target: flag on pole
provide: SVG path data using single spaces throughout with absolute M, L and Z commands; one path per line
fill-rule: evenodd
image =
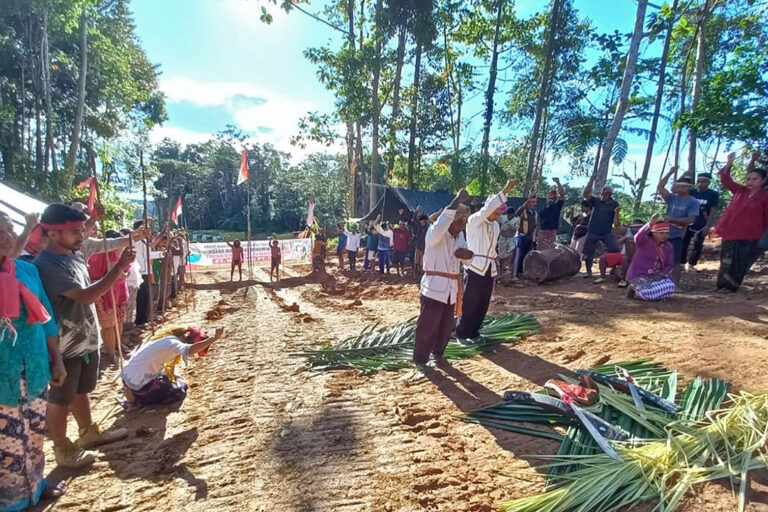
M 86 187 L 86 186 L 90 186 L 90 191 L 88 205 L 88 210 L 92 216 L 94 209 L 96 194 L 96 188 L 98 185 L 95 177 L 91 177 L 78 184 L 76 187 L 78 189 L 82 189 Z
M 248 180 L 248 171 L 247 150 L 243 149 L 239 171 L 238 175 L 238 179 L 236 185 L 240 185 Z
M 173 210 L 171 215 L 171 219 L 173 222 L 177 222 L 177 220 L 178 216 L 182 214 L 182 201 L 181 197 L 179 197 Z
M 314 219 L 314 207 L 315 205 L 314 201 L 314 197 L 310 194 L 308 211 L 307 215 L 306 222 L 307 227 L 312 226 Z

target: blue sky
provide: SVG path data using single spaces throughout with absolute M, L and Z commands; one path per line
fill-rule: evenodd
M 308 47 L 319 46 L 339 36 L 333 30 L 296 11 L 288 15 L 276 8 L 270 9 L 274 16 L 273 24 L 260 22 L 260 7 L 266 0 L 133 0 L 131 4 L 140 40 L 152 62 L 160 65 L 161 87 L 168 97 L 169 120 L 151 134 L 154 143 L 166 135 L 183 143 L 203 141 L 229 123 L 239 127 L 260 142 L 269 142 L 300 159 L 301 153 L 324 149 L 311 145 L 302 152 L 289 144 L 289 137 L 298 133 L 296 121 L 308 111 L 332 112 L 334 98 L 317 80 L 314 66 L 305 59 L 302 52 Z M 575 7 L 601 31 L 632 32 L 636 4 L 633 0 L 575 0 Z M 546 3 L 542 0 L 519 0 L 516 5 L 519 15 L 528 16 L 542 9 Z M 644 139 L 631 139 L 628 165 L 635 159 L 641 167 L 645 144 Z M 568 170 L 567 162 L 548 162 L 546 174 L 564 176 Z M 476 115 L 466 132 L 469 138 L 479 140 L 482 116 Z M 468 117 L 483 111 L 481 94 L 465 107 Z M 495 137 L 504 137 L 505 129 L 494 124 Z M 314 1 L 307 8 L 316 12 L 320 10 L 322 2 Z M 503 103 L 503 95 L 497 94 L 497 106 Z M 656 148 L 664 146 L 663 135 Z

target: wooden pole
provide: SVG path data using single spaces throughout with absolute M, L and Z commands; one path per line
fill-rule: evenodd
M 250 208 L 251 204 L 250 193 L 250 185 L 249 180 L 246 180 L 247 198 L 246 214 L 247 220 L 247 242 L 248 274 L 249 280 L 253 280 L 253 271 L 251 251 L 251 221 Z
M 148 208 L 147 189 L 145 169 L 143 157 L 143 148 L 140 151 L 140 164 L 142 177 L 143 193 L 143 204 L 144 208 L 143 213 L 144 226 L 148 231 L 148 237 L 145 243 L 146 249 L 148 299 L 149 303 L 150 318 L 149 320 L 154 335 L 155 330 L 155 311 L 153 297 L 152 284 L 153 270 L 151 256 L 151 250 L 150 246 L 152 239 L 151 227 L 148 221 Z
M 186 242 L 185 261 L 184 263 L 188 270 L 187 274 L 189 278 L 191 284 L 194 285 L 194 281 L 191 262 L 189 257 L 190 253 L 190 241 L 188 223 L 186 220 L 186 215 L 183 218 L 184 223 L 184 227 L 186 238 L 185 237 Z M 196 311 L 196 291 L 193 286 L 189 288 L 191 293 L 193 305 L 193 311 L 197 312 Z
M 118 319 L 116 310 L 117 306 L 114 291 L 114 285 L 112 285 L 109 290 L 110 297 L 112 302 L 112 314 L 114 326 L 113 327 L 117 349 L 120 370 L 122 374 L 123 366 L 122 344 L 120 332 L 118 325 Z M 93 182 L 92 184 L 95 188 L 97 204 L 102 204 L 96 171 L 95 162 L 95 157 L 92 149 L 89 144 L 88 151 Z M 112 265 L 109 256 L 108 246 L 106 234 L 105 221 L 103 217 L 100 222 L 102 234 L 103 250 L 108 274 L 112 269 Z

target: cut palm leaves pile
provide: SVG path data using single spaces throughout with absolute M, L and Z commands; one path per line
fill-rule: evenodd
M 693 425 L 685 425 L 685 419 L 669 425 L 667 439 L 646 442 L 638 446 L 621 445 L 617 448 L 624 461 L 619 462 L 602 453 L 587 455 L 555 455 L 551 466 L 579 464 L 582 468 L 561 477 L 558 485 L 542 494 L 501 503 L 500 508 L 507 512 L 559 512 L 572 511 L 609 512 L 654 498 L 659 499 L 658 511 L 672 511 L 693 484 L 719 479 L 737 477 L 741 480 L 738 492 L 740 512 L 744 510 L 748 470 L 768 467 L 768 392 L 754 394 L 746 393 L 730 396 L 729 408 L 707 413 L 705 419 Z
M 365 329 L 360 335 L 346 339 L 336 346 L 313 351 L 302 352 L 294 355 L 307 357 L 312 368 L 316 370 L 326 370 L 352 368 L 367 372 L 383 370 L 394 370 L 411 366 L 415 335 L 416 318 L 391 327 L 381 328 L 375 325 Z M 514 341 L 521 337 L 539 330 L 540 325 L 533 315 L 508 314 L 497 316 L 487 316 L 480 330 L 480 336 L 469 345 L 459 345 L 453 337 L 445 350 L 444 357 L 454 360 L 468 358 L 480 353 L 493 350 L 498 344 Z

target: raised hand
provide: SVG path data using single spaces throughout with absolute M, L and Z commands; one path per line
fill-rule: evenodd
M 135 261 L 136 253 L 133 247 L 129 247 L 124 250 L 119 259 L 117 265 L 122 269 L 127 267 Z
M 517 185 L 515 180 L 509 179 L 511 180 L 508 180 L 503 190 L 503 191 L 505 195 L 510 193 L 511 191 L 515 189 Z
M 457 195 L 457 199 L 462 203 L 469 199 L 471 197 L 466 189 L 463 188 L 458 191 Z
M 732 152 L 727 155 L 727 165 L 731 165 L 735 160 L 736 156 L 735 152 Z
M 557 177 L 553 177 L 552 179 L 554 183 L 558 184 L 559 186 L 560 182 L 560 179 Z
M 103 219 L 105 215 L 105 207 L 101 204 L 95 204 L 94 207 L 93 212 L 91 212 L 91 215 L 95 220 L 99 221 L 103 220 Z
M 25 215 L 26 229 L 30 232 L 36 228 L 39 224 L 39 213 L 30 213 Z

